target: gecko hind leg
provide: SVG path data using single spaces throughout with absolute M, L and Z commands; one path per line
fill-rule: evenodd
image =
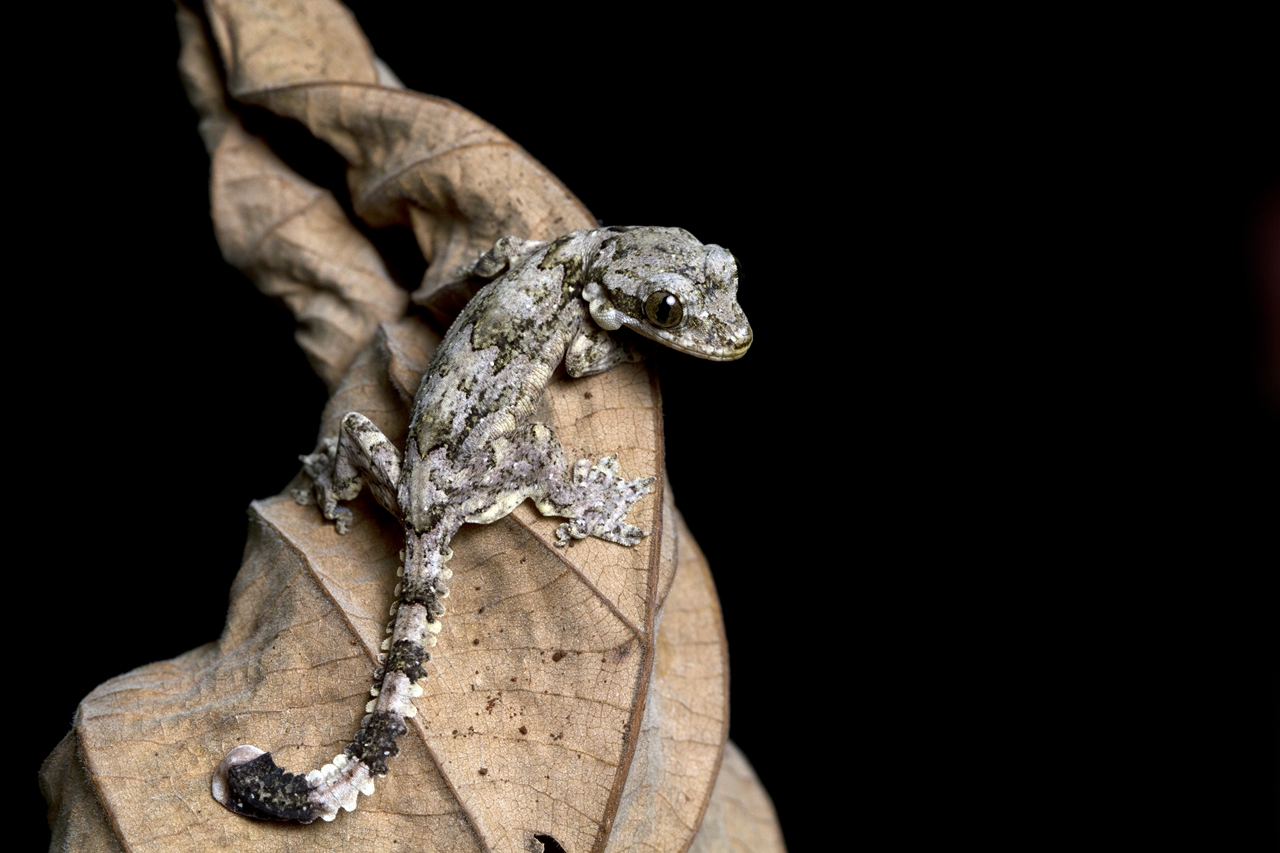
M 299 457 L 305 472 L 313 480 L 313 495 L 304 489 L 295 490 L 293 496 L 298 503 L 306 505 L 315 503 L 319 505 L 326 519 L 334 521 L 338 533 L 344 534 L 349 531 L 352 521 L 351 511 L 338 503 L 354 499 L 366 483 L 381 506 L 398 515 L 396 496 L 401 470 L 401 455 L 387 437 L 365 416 L 352 411 L 343 417 L 337 439 L 329 438 L 323 440 L 317 452 Z

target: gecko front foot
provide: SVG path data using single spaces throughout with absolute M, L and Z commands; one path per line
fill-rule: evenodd
M 571 501 L 555 507 L 551 514 L 567 516 L 570 520 L 557 527 L 557 546 L 564 547 L 572 539 L 580 539 L 592 536 L 629 547 L 637 544 L 649 533 L 625 521 L 633 504 L 649 492 L 656 477 L 647 477 L 628 480 L 618 472 L 617 454 L 601 458 L 594 466 L 588 459 L 580 459 L 575 463 L 572 475 Z M 547 513 L 540 502 L 539 509 Z

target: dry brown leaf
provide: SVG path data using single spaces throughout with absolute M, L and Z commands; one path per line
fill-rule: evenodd
M 631 550 L 592 538 L 554 549 L 555 524 L 525 505 L 493 526 L 465 526 L 455 539 L 453 596 L 416 716 L 388 777 L 355 813 L 304 828 L 245 820 L 219 807 L 208 793 L 211 770 L 231 746 L 248 742 L 270 747 L 284 766 L 302 771 L 328 761 L 357 729 L 394 582 L 402 529 L 366 498 L 353 506 L 360 523 L 342 538 L 313 510 L 279 497 L 254 504 L 254 526 L 220 641 L 106 682 L 82 702 L 74 729 L 41 770 L 57 842 L 79 849 L 387 849 L 388 842 L 450 850 L 536 850 L 538 834 L 552 835 L 568 851 L 739 849 L 744 839 L 758 838 L 763 850 L 783 849 L 764 793 L 735 754 L 719 767 L 727 729 L 727 662 L 718 604 L 706 563 L 661 486 L 632 510 L 631 520 L 654 534 Z M 369 224 L 410 224 L 430 265 L 420 295 L 442 318 L 466 290 L 451 291 L 450 270 L 505 233 L 544 239 L 595 222 L 559 182 L 510 140 L 456 104 L 403 90 L 378 62 L 346 9 L 329 2 L 228 2 L 210 2 L 207 13 L 233 97 L 297 119 L 346 157 L 355 209 Z M 299 317 L 299 340 L 334 391 L 321 425 L 327 435 L 346 411 L 364 412 L 391 438 L 403 440 L 409 403 L 438 337 L 417 318 L 401 318 L 405 305 L 376 252 L 328 193 L 303 179 L 237 123 L 195 16 L 180 10 L 184 76 L 212 157 L 215 226 L 224 254 Z M 585 380 L 553 380 L 535 417 L 555 427 L 570 458 L 618 452 L 624 472 L 634 475 L 663 470 L 657 390 L 643 366 L 627 365 Z
M 454 269 L 491 247 L 496 238 L 509 234 L 544 240 L 597 223 L 585 206 L 549 171 L 495 127 L 449 100 L 377 84 L 378 71 L 372 50 L 347 10 L 335 2 L 283 2 L 266 4 L 252 0 L 212 0 L 205 5 L 227 75 L 230 97 L 301 122 L 318 138 L 332 146 L 349 164 L 348 181 L 355 212 L 372 226 L 411 225 L 429 267 L 414 300 L 449 317 L 470 294 L 453 277 Z
M 117 853 L 122 850 L 115 834 L 109 830 L 109 822 L 78 752 L 78 746 L 73 734 L 68 734 L 45 760 L 40 776 L 41 789 L 48 802 L 52 833 L 50 850 L 72 850 L 87 853 Z
M 144 667 L 102 685 L 83 702 L 73 730 L 44 765 L 41 782 L 56 814 L 55 849 L 89 850 L 129 850 L 318 849 L 371 850 L 398 843 L 444 850 L 505 849 L 469 822 L 465 803 L 504 795 L 519 779 L 498 774 L 515 770 L 511 756 L 520 751 L 551 753 L 541 770 L 547 793 L 516 792 L 533 818 L 573 812 L 545 782 L 554 761 L 579 763 L 568 736 L 537 738 L 538 711 L 517 704 L 529 689 L 504 687 L 501 673 L 525 665 L 529 676 L 591 662 L 580 652 L 549 663 L 521 647 L 466 649 L 467 631 L 453 641 L 443 634 L 439 654 L 459 643 L 470 660 L 452 669 L 491 688 L 438 696 L 440 706 L 466 722 L 465 736 L 457 737 L 426 708 L 378 792 L 351 815 L 305 827 L 248 821 L 222 809 L 208 796 L 209 769 L 227 747 L 246 737 L 274 737 L 277 753 L 301 762 L 328 755 L 357 721 L 373 643 L 380 636 L 381 612 L 366 610 L 370 593 L 391 595 L 387 578 L 397 559 L 386 551 L 386 535 L 400 533 L 396 525 L 367 523 L 351 534 L 370 559 L 350 560 L 345 540 L 313 561 L 297 549 L 309 537 L 333 540 L 332 530 L 283 497 L 259 503 L 244 566 L 233 587 L 233 604 L 223 638 L 174 660 Z M 653 710 L 647 711 L 627 792 L 621 799 L 606 850 L 681 850 L 701 815 L 699 805 L 678 796 L 683 777 L 714 770 L 724 726 L 725 677 L 722 635 L 712 582 L 705 561 L 676 516 L 685 546 L 661 622 L 650 702 L 681 709 L 658 729 Z M 767 798 L 738 752 L 729 752 L 696 843 L 698 850 L 782 850 Z M 469 589 L 471 603 L 500 597 L 517 584 L 490 550 Z M 439 770 L 437 751 L 461 765 L 480 759 L 491 772 L 454 787 Z M 529 537 L 527 528 L 504 523 L 470 529 L 501 550 L 510 537 Z M 653 829 L 672 819 L 688 828 L 684 838 L 655 836 Z M 657 773 L 656 752 L 684 755 Z M 486 631 L 479 612 L 469 615 L 471 634 Z M 581 702 L 558 689 L 545 703 Z M 531 594 L 556 599 L 556 581 Z M 348 687 L 331 694 L 324 686 L 334 678 Z M 519 607 L 519 594 L 499 606 Z
M 772 802 L 745 756 L 731 741 L 726 741 L 722 765 L 700 829 L 687 853 L 785 853 L 785 846 Z
M 248 134 L 226 105 L 221 82 L 198 21 L 190 11 L 179 8 L 178 18 L 182 44 L 179 67 L 189 96 L 201 116 L 200 131 L 211 158 L 211 201 L 216 238 L 226 260 L 247 274 L 264 293 L 282 300 L 298 320 L 297 341 L 331 391 L 359 351 L 368 343 L 378 323 L 403 316 L 408 303 L 406 293 L 393 282 L 375 248 L 348 219 L 331 193 L 302 177 L 280 160 L 262 140 Z
M 689 539 L 679 573 L 675 573 L 676 523 L 669 501 L 661 522 L 655 495 L 632 510 L 655 534 L 633 550 L 585 540 L 564 550 L 553 547 L 555 522 L 523 507 L 497 524 L 465 527 L 456 538 L 450 610 L 409 738 L 376 795 L 336 822 L 301 828 L 246 820 L 218 807 L 208 796 L 209 770 L 231 746 L 246 742 L 270 744 L 280 760 L 300 769 L 325 762 L 356 729 L 392 595 L 402 529 L 368 500 L 355 502 L 358 524 L 343 538 L 313 510 L 281 497 L 254 504 L 255 524 L 222 639 L 173 661 L 145 667 L 100 687 L 80 706 L 74 743 L 116 835 L 131 849 L 166 849 L 178 836 L 189 850 L 225 844 L 264 850 L 302 842 L 359 849 L 425 837 L 444 850 L 526 850 L 535 835 L 551 835 L 568 850 L 683 848 L 698 824 L 723 743 L 727 694 L 722 628 L 706 563 Z M 640 465 L 657 466 L 655 391 L 644 369 L 633 365 L 581 381 L 554 380 L 543 415 L 572 447 L 588 440 Z M 435 335 L 415 319 L 382 328 L 378 341 L 355 365 L 336 395 L 343 405 L 358 398 L 384 430 L 404 429 L 406 401 L 393 376 L 430 354 Z M 656 645 L 651 628 L 663 597 L 670 600 Z M 82 834 L 94 821 L 81 817 L 73 824 Z M 49 765 L 69 775 L 66 757 Z

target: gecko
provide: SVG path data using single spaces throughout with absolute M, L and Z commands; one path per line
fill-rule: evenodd
M 213 796 L 229 810 L 248 817 L 309 823 L 355 809 L 359 793 L 371 796 L 412 716 L 444 612 L 452 539 L 463 523 L 494 523 L 530 497 L 543 515 L 567 518 L 556 530 L 556 547 L 591 535 L 630 548 L 648 534 L 625 520 L 632 505 L 649 491 L 656 477 L 623 478 L 615 455 L 570 464 L 552 428 L 529 419 L 548 382 L 561 362 L 572 378 L 595 374 L 643 355 L 623 327 L 675 350 L 715 361 L 741 358 L 752 342 L 752 330 L 737 301 L 738 269 L 735 257 L 718 245 L 701 243 L 684 229 L 640 226 L 573 231 L 548 243 L 505 236 L 458 275 L 488 280 L 455 320 L 433 354 L 415 396 L 403 455 L 365 415 L 346 413 L 336 438 L 325 438 L 316 453 L 300 457 L 314 488 L 294 492 L 299 503 L 316 503 L 340 535 L 349 531 L 353 513 L 340 502 L 353 500 L 367 484 L 377 501 L 401 520 L 404 528 L 401 575 L 366 714 L 353 740 L 331 763 L 302 775 L 284 771 L 266 751 L 247 744 L 232 748 L 214 773 Z

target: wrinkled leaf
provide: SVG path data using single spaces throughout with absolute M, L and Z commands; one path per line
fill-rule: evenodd
M 449 100 L 377 84 L 379 72 L 373 53 L 348 11 L 336 3 L 266 3 L 253 0 L 211 0 L 206 6 L 212 31 L 227 72 L 229 96 L 302 123 L 311 133 L 334 148 L 348 162 L 348 183 L 355 212 L 371 226 L 410 225 L 429 268 L 413 299 L 447 319 L 471 294 L 452 274 L 506 234 L 544 240 L 597 224 L 587 209 L 557 178 L 501 131 Z
M 184 42 L 178 64 L 189 96 L 201 116 L 200 131 L 211 158 L 211 201 L 216 238 L 226 260 L 247 274 L 264 293 L 282 300 L 298 320 L 297 341 L 331 390 L 356 355 L 368 343 L 378 323 L 402 316 L 407 306 L 407 295 L 392 281 L 380 256 L 366 237 L 348 219 L 330 192 L 313 184 L 282 162 L 262 140 L 248 134 L 227 107 L 213 59 L 194 14 L 179 10 L 179 27 Z
M 727 750 L 727 662 L 718 604 L 706 564 L 661 484 L 630 515 L 653 535 L 631 550 L 592 538 L 553 548 L 556 520 L 542 518 L 527 504 L 493 526 L 465 526 L 454 540 L 452 596 L 410 733 L 376 794 L 334 822 L 301 827 L 245 820 L 216 805 L 209 793 L 210 772 L 229 748 L 243 742 L 270 748 L 285 767 L 302 772 L 330 760 L 357 729 L 393 595 L 402 529 L 366 496 L 352 505 L 359 523 L 343 538 L 314 511 L 283 496 L 254 503 L 252 530 L 223 635 L 217 642 L 110 680 L 83 700 L 73 731 L 47 760 L 41 776 L 58 844 L 74 849 L 347 849 L 536 850 L 548 834 L 569 851 L 783 849 L 768 799 L 738 752 Z M 299 320 L 299 342 L 333 392 L 320 431 L 331 436 L 345 411 L 361 411 L 401 443 L 413 394 L 438 336 L 419 319 L 403 317 L 407 303 L 375 249 L 328 191 L 307 181 L 241 125 L 226 96 L 297 120 L 346 158 L 353 209 L 369 226 L 409 225 L 429 265 L 415 299 L 444 323 L 471 292 L 452 272 L 505 233 L 542 239 L 595 223 L 588 212 L 551 174 L 499 131 L 449 101 L 406 91 L 377 59 L 346 9 L 331 2 L 236 2 L 209 2 L 206 13 L 225 81 L 195 16 L 181 9 L 182 73 L 211 156 L 214 225 L 222 252 L 264 291 L 283 300 Z M 625 365 L 595 378 L 553 381 L 535 417 L 555 427 L 570 458 L 618 453 L 623 471 L 632 476 L 663 471 L 657 390 L 644 366 Z
M 54 845 L 66 838 L 76 850 L 120 850 L 117 837 L 127 839 L 130 850 L 277 849 L 375 849 L 388 843 L 443 850 L 504 849 L 500 839 L 487 839 L 468 817 L 466 803 L 504 795 L 517 782 L 498 773 L 521 768 L 488 760 L 517 748 L 549 751 L 570 762 L 581 761 L 565 746 L 533 734 L 505 738 L 517 720 L 531 730 L 542 717 L 516 705 L 523 691 L 504 687 L 490 666 L 534 663 L 524 648 L 467 650 L 466 689 L 440 703 L 468 721 L 465 737 L 455 737 L 424 707 L 385 781 L 355 812 L 306 827 L 248 821 L 221 809 L 208 795 L 209 767 L 245 735 L 274 737 L 277 753 L 303 763 L 326 758 L 356 724 L 372 660 L 368 641 L 382 622 L 379 611 L 343 611 L 343 605 L 364 606 L 370 592 L 390 593 L 383 569 L 394 567 L 395 557 L 385 553 L 382 535 L 395 527 L 364 523 L 347 538 L 370 550 L 367 562 L 331 552 L 309 561 L 296 546 L 309 537 L 334 538 L 333 532 L 283 497 L 255 504 L 256 520 L 225 632 L 219 642 L 118 677 L 96 689 L 82 704 L 74 729 L 45 764 L 41 781 L 58 814 Z M 682 555 L 659 631 L 649 708 L 659 701 L 670 719 L 656 728 L 654 711 L 647 711 L 628 790 L 617 813 L 607 850 L 680 850 L 685 841 L 649 832 L 656 823 L 696 825 L 703 805 L 678 796 L 685 776 L 714 771 L 724 729 L 724 647 L 714 589 L 705 563 L 677 516 Z M 699 850 L 783 850 L 767 797 L 738 753 L 729 750 L 697 842 Z M 494 765 L 484 777 L 476 773 L 459 796 L 438 768 L 436 750 L 464 761 L 478 753 Z M 535 818 L 573 811 L 544 780 L 543 790 L 517 797 Z M 547 663 L 542 655 L 528 673 L 577 665 L 582 654 Z M 473 532 L 492 532 L 495 540 L 530 534 L 499 523 Z M 452 629 L 445 631 L 436 654 L 450 654 Z M 483 595 L 489 575 L 482 570 L 471 603 Z M 661 771 L 655 753 L 680 754 Z M 469 690 L 487 678 L 493 690 Z M 325 690 L 331 678 L 348 689 Z M 469 627 L 483 624 L 476 612 Z
M 723 853 L 728 850 L 737 853 L 782 853 L 785 848 L 772 803 L 743 753 L 730 741 L 726 740 L 723 761 L 701 828 L 689 849 L 689 853 Z

